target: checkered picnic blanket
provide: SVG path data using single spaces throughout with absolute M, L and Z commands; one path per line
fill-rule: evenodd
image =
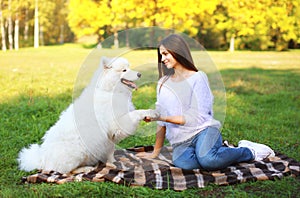
M 287 176 L 299 177 L 300 169 L 300 163 L 295 160 L 277 152 L 275 157 L 269 158 L 262 161 L 255 161 L 248 163 L 241 163 L 230 166 L 222 170 L 209 172 L 197 169 L 191 170 L 185 170 L 175 167 L 172 163 L 172 148 L 167 146 L 162 149 L 158 158 L 154 159 L 146 159 L 137 157 L 135 154 L 141 151 L 151 151 L 154 146 L 146 146 L 137 148 L 116 150 L 114 154 L 117 161 L 113 164 L 117 167 L 106 166 L 106 164 L 100 162 L 91 170 L 85 173 L 67 174 L 62 174 L 58 172 L 51 171 L 49 172 L 41 171 L 33 175 L 22 178 L 23 182 L 32 183 L 39 183 L 44 182 L 61 184 L 67 182 L 84 181 L 101 182 L 108 181 L 123 185 L 134 186 L 144 186 L 156 189 L 171 189 L 180 191 L 185 189 L 198 187 L 199 188 L 204 187 L 211 183 L 219 185 L 227 185 L 259 180 L 272 180 L 276 178 L 280 178 Z

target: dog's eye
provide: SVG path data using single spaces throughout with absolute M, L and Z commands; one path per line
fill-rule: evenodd
M 123 68 L 122 72 L 126 72 L 128 70 L 124 69 Z

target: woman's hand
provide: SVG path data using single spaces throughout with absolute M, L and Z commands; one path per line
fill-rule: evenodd
M 155 158 L 160 154 L 158 153 L 159 154 L 152 152 L 151 153 L 145 152 L 141 152 L 135 155 L 138 157 L 142 158 L 146 158 L 151 159 Z
M 141 152 L 136 154 L 137 157 L 152 159 L 158 157 L 160 153 L 162 146 L 163 148 L 164 138 L 165 140 L 166 127 L 164 126 L 159 126 L 158 124 L 157 129 L 156 138 L 155 142 L 154 149 L 151 153 L 147 152 Z

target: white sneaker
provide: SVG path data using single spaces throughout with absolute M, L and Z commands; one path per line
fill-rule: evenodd
M 263 144 L 256 143 L 246 140 L 242 140 L 238 142 L 238 147 L 244 147 L 249 148 L 252 152 L 254 156 L 254 160 L 259 161 L 260 161 L 268 157 L 274 157 L 275 155 L 274 151 L 268 146 L 267 146 Z

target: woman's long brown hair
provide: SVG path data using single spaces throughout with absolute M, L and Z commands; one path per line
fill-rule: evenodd
M 159 47 L 162 46 L 173 56 L 176 61 L 180 63 L 183 67 L 189 70 L 196 71 L 197 73 L 198 69 L 195 67 L 193 59 L 191 55 L 190 49 L 186 41 L 180 35 L 176 34 L 171 34 L 163 39 L 159 44 L 157 49 L 158 57 L 158 64 L 159 78 L 166 76 L 163 81 L 159 88 L 161 88 L 163 84 L 170 76 L 174 74 L 174 69 L 169 69 L 165 66 L 161 60 L 162 58 Z

